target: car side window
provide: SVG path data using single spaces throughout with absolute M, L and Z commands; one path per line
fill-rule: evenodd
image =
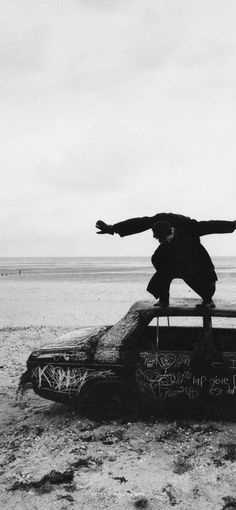
M 149 325 L 145 327 L 136 344 L 136 348 L 138 351 L 149 352 L 155 352 L 156 348 L 157 328 L 158 327 L 153 325 Z

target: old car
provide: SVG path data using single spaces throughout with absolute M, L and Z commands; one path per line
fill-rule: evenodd
M 87 416 L 94 419 L 114 419 L 120 417 L 130 420 L 135 419 L 142 413 L 154 414 L 159 413 L 204 413 L 223 416 L 235 412 L 236 388 L 236 331 L 234 324 L 236 308 L 225 306 L 209 309 L 196 307 L 190 302 L 183 300 L 179 303 L 165 308 L 158 307 L 151 301 L 140 301 L 134 304 L 123 318 L 113 326 L 107 326 L 77 329 L 32 352 L 27 361 L 27 370 L 21 381 L 29 381 L 37 394 L 44 398 L 74 406 Z

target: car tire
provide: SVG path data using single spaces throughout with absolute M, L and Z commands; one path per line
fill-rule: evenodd
M 99 383 L 95 386 L 90 387 L 85 403 L 84 410 L 87 417 L 96 421 L 110 421 L 120 419 L 124 421 L 132 421 L 132 411 L 135 407 L 135 420 L 137 415 L 137 405 L 134 405 L 136 400 L 127 397 L 127 387 L 116 382 L 107 382 L 109 381 Z

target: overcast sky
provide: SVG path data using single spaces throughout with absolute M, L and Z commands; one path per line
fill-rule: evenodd
M 96 235 L 94 225 L 99 218 L 112 223 L 131 217 L 167 212 L 181 213 L 199 219 L 236 219 L 236 147 L 236 4 L 234 0 L 0 0 L 0 74 L 1 172 L 0 205 L 1 256 L 151 255 L 156 245 L 150 232 L 125 238 Z M 204 237 L 204 243 L 212 255 L 236 255 L 236 234 Z

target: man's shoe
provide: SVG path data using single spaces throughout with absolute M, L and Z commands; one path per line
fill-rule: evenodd
M 203 300 L 202 302 L 197 304 L 196 307 L 199 308 L 215 308 L 216 306 L 213 300 L 212 300 L 208 302 Z
M 156 306 L 161 307 L 165 308 L 163 307 L 168 307 L 169 305 L 169 301 L 165 301 L 160 299 L 153 305 Z

